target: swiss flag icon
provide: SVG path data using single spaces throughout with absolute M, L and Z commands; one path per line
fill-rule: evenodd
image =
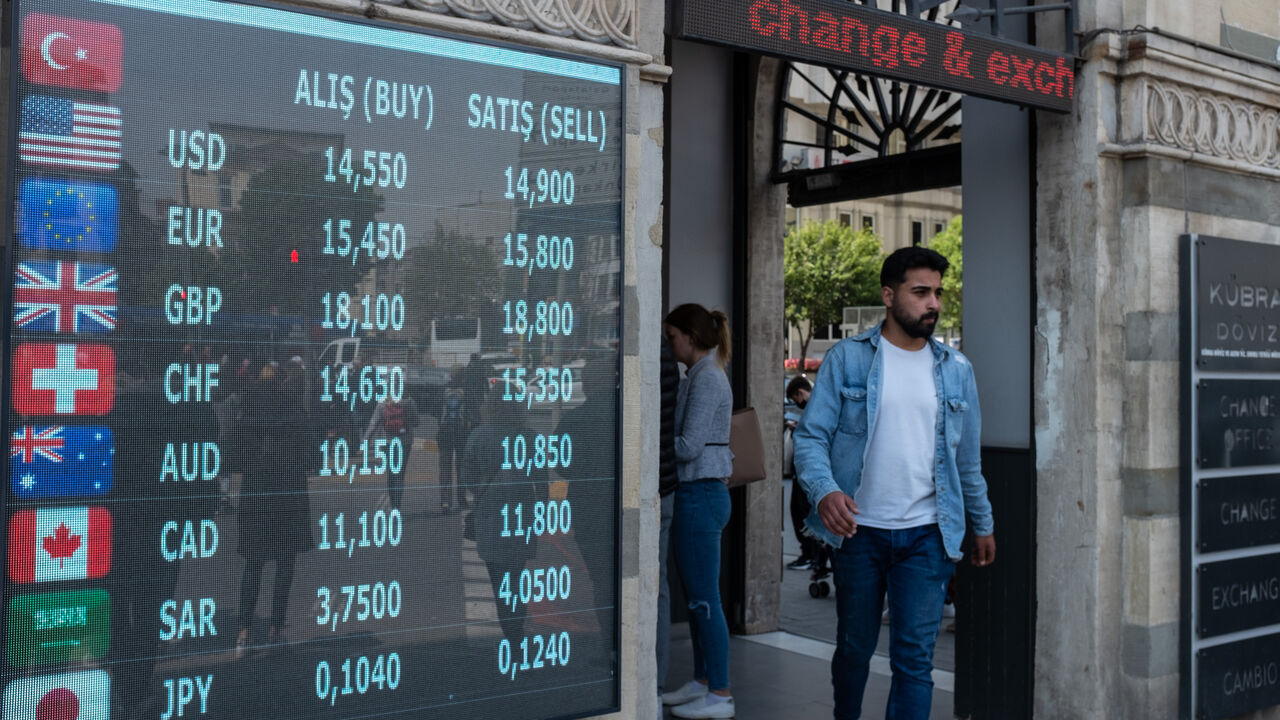
M 112 556 L 112 517 L 106 508 L 81 506 L 28 509 L 20 510 L 11 517 L 9 526 L 8 575 L 11 581 L 21 583 L 102 578 L 110 571 Z
M 120 88 L 122 75 L 122 37 L 119 28 L 109 24 L 79 20 L 33 12 L 27 15 L 23 22 L 21 45 L 21 65 L 24 76 L 33 83 L 91 91 L 114 92 Z
M 98 344 L 46 343 L 22 343 L 15 349 L 13 360 L 13 400 L 16 411 L 25 415 L 105 415 L 113 407 L 115 362 L 113 350 L 108 346 Z

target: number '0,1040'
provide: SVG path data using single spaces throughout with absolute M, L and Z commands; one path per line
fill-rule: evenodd
M 336 674 L 327 660 L 322 660 L 317 664 L 315 676 L 315 690 L 317 697 L 333 706 L 339 696 L 355 694 L 363 695 L 373 690 L 395 690 L 400 683 L 401 675 L 400 659 L 398 653 L 392 652 L 384 656 L 380 654 L 371 659 L 367 656 L 345 659 Z

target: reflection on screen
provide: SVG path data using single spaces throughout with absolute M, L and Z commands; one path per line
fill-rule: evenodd
M 617 707 L 617 459 L 621 214 L 621 89 L 619 68 L 369 24 L 210 0 L 22 0 L 14 12 L 16 94 L 9 104 L 16 135 L 7 273 L 12 273 L 8 370 L 4 720 L 143 718 L 543 718 L 585 715 Z

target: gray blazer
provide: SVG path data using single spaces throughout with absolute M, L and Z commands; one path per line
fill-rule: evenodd
M 728 446 L 733 402 L 732 390 L 727 377 L 717 364 L 714 352 L 710 352 L 690 368 L 679 386 L 675 411 L 675 449 L 678 479 L 683 483 L 706 478 L 728 478 L 732 473 L 732 454 Z

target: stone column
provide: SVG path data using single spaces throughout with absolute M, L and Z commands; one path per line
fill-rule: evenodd
M 1086 61 L 1076 79 L 1077 101 L 1073 115 L 1039 115 L 1036 263 L 1037 315 L 1034 379 L 1038 498 L 1035 717 L 1178 718 L 1180 684 L 1195 680 L 1180 676 L 1181 597 L 1195 588 L 1180 587 L 1181 555 L 1179 368 L 1179 235 L 1197 233 L 1280 244 L 1280 150 L 1277 146 L 1280 71 L 1163 34 L 1141 33 L 1124 36 L 1104 34 L 1084 49 Z M 1273 708 L 1257 717 L 1280 717 Z
M 785 231 L 785 187 L 770 180 L 773 163 L 776 117 L 775 104 L 781 79 L 781 61 L 765 58 L 755 61 L 754 96 L 751 100 L 751 117 L 746 119 L 752 146 L 748 165 L 747 230 L 747 323 L 746 327 L 747 403 L 756 409 L 761 426 L 768 478 L 746 487 L 745 590 L 744 628 L 749 634 L 777 630 L 779 616 L 782 550 L 781 524 L 782 504 L 781 478 L 783 359 L 780 346 L 785 330 L 783 316 L 783 238 Z
M 655 636 L 658 583 L 658 535 L 659 531 L 658 450 L 660 404 L 659 377 L 660 318 L 662 309 L 664 86 L 672 72 L 662 55 L 665 17 L 663 5 L 640 3 L 636 8 L 636 22 L 641 48 L 652 54 L 652 63 L 628 70 L 628 93 L 626 97 L 626 172 L 624 265 L 623 404 L 623 522 L 621 530 L 622 621 L 619 665 L 622 681 L 621 718 L 653 718 L 661 709 L 656 696 Z

